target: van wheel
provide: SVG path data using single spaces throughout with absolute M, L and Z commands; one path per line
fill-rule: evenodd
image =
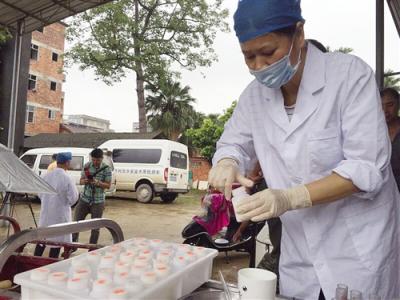
M 171 203 L 177 198 L 178 194 L 176 193 L 165 193 L 160 195 L 161 200 L 165 203 Z
M 152 201 L 154 196 L 154 193 L 152 188 L 149 184 L 143 183 L 139 185 L 136 190 L 137 200 L 142 203 L 148 203 Z

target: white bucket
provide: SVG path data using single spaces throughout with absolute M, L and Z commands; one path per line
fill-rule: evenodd
M 254 268 L 247 268 L 239 270 L 238 275 L 238 286 L 241 299 L 266 300 L 275 300 L 277 278 L 276 274 L 266 270 Z

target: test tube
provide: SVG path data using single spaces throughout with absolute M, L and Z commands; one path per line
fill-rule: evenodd
M 348 286 L 344 284 L 337 284 L 336 292 L 335 295 L 335 299 L 338 300 L 347 300 L 348 296 Z
M 356 290 L 351 290 L 350 293 L 350 300 L 362 300 L 362 293 L 360 291 Z

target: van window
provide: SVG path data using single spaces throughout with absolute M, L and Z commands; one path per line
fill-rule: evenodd
M 52 160 L 52 155 L 42 155 L 41 160 L 40 158 L 39 169 L 43 170 L 47 170 L 48 166 L 51 164 Z
M 113 162 L 111 156 L 107 155 L 109 154 L 104 154 L 103 163 L 104 163 L 111 168 L 112 172 L 114 169 Z
M 37 155 L 26 155 L 21 158 L 21 159 L 28 167 L 33 168 L 35 163 L 35 161 L 37 157 Z
M 70 164 L 70 169 L 68 170 L 75 171 L 81 171 L 83 168 L 83 157 L 81 156 L 73 156 L 71 161 Z M 43 170 L 47 170 L 47 169 L 49 165 L 52 162 L 51 157 L 53 156 L 49 155 L 43 155 L 40 160 L 39 169 Z
M 175 151 L 171 151 L 170 162 L 171 167 L 175 168 L 186 169 L 187 169 L 187 155 L 183 153 Z
M 83 168 L 83 157 L 81 156 L 73 156 L 70 165 L 70 170 L 73 171 L 81 171 Z
M 114 149 L 113 154 L 113 159 L 114 163 L 136 163 L 151 164 L 155 164 L 159 162 L 161 157 L 161 149 Z

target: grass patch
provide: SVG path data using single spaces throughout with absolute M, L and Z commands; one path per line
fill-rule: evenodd
M 179 195 L 176 201 L 179 201 L 180 203 L 191 204 L 196 204 L 200 205 L 200 200 L 206 193 L 206 191 L 204 191 L 192 189 L 188 193 Z

